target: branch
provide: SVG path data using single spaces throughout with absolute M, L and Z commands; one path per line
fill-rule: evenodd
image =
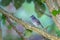
M 26 40 L 23 35 L 23 33 L 22 33 L 16 29 L 16 28 L 7 16 L 6 17 L 8 22 L 12 27 L 18 34 L 19 35 L 24 39 L 22 40 Z
M 42 35 L 47 38 L 53 40 L 60 40 L 60 38 L 58 38 L 47 33 L 41 29 L 35 28 L 36 27 L 29 25 L 31 24 L 26 23 L 19 19 L 18 19 L 15 17 L 6 12 L 2 9 L 0 7 L 0 12 L 6 16 L 7 16 L 18 23 L 22 25 L 27 29 L 28 29 L 32 30 L 41 35 Z

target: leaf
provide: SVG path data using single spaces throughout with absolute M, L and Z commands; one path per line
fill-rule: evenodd
M 38 5 L 42 11 L 45 11 L 45 7 L 44 3 L 41 2 L 37 2 Z
M 58 12 L 57 10 L 53 10 L 52 13 L 55 17 L 56 16 Z
M 58 11 L 58 14 L 60 14 L 60 8 Z
M 35 0 L 35 2 L 37 2 L 40 6 L 45 4 L 40 1 L 42 0 Z
M 21 38 L 20 36 L 20 40 L 23 40 L 22 36 Z
M 53 23 L 52 25 L 48 25 L 47 29 L 48 33 L 55 34 L 56 30 L 56 25 Z M 52 33 L 53 32 L 55 33 Z
M 40 11 L 40 13 L 37 9 L 36 12 L 38 18 L 42 16 L 43 14 L 44 13 Z
M 60 14 L 60 10 L 59 8 L 57 12 L 57 10 L 53 10 L 52 13 L 55 17 L 56 15 L 59 14 Z
M 37 12 L 37 16 L 40 17 L 44 14 L 46 9 L 45 4 L 38 0 L 36 0 L 35 3 L 35 11 Z
M 2 0 L 1 3 L 1 5 L 5 6 L 9 5 L 10 2 L 12 2 L 12 0 Z
M 60 36 L 60 31 L 59 29 L 56 33 L 59 38 Z
M 27 31 L 32 32 L 32 30 L 26 29 Z
M 10 30 L 12 29 L 12 26 L 10 25 L 9 24 L 7 28 Z
M 42 3 L 46 2 L 44 1 L 46 0 L 41 0 Z
M 2 16 L 1 12 L 0 15 L 0 21 L 2 17 Z
M 24 33 L 24 36 L 28 38 L 32 35 L 32 30 L 26 29 Z
M 25 0 L 29 3 L 31 3 L 32 0 Z
M 4 15 L 2 15 L 2 21 L 4 25 L 6 22 L 6 16 Z
M 25 0 L 14 0 L 14 5 L 16 8 L 16 9 L 20 8 L 22 4 L 23 4 Z

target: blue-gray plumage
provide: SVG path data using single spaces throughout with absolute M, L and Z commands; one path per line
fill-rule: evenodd
M 36 24 L 37 25 L 41 25 L 42 28 L 44 28 L 40 21 L 33 15 L 31 17 L 32 22 Z

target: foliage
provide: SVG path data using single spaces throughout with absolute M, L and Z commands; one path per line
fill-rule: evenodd
M 2 15 L 2 20 L 3 24 L 6 24 L 6 16 L 4 15 Z
M 5 6 L 9 5 L 10 2 L 12 2 L 12 0 L 2 0 L 1 3 L 1 5 Z
M 41 0 L 42 3 L 46 2 L 44 1 L 46 0 Z
M 58 30 L 56 31 L 57 37 L 60 37 L 60 30 Z
M 0 21 L 2 17 L 2 16 L 1 12 L 0 15 Z
M 14 5 L 16 8 L 17 9 L 23 4 L 25 0 L 14 0 Z
M 56 15 L 59 14 L 60 14 L 60 9 L 56 10 L 53 10 L 52 13 L 55 17 Z
M 14 37 L 11 33 L 7 33 L 7 34 L 4 38 L 3 36 L 3 40 L 20 40 L 22 39 L 18 37 L 14 35 Z
M 27 0 L 28 3 L 31 3 L 32 0 Z
M 24 33 L 24 36 L 28 38 L 32 35 L 32 30 L 26 29 Z
M 35 0 L 35 4 L 36 3 L 43 9 L 45 9 L 45 7 L 44 3 L 43 3 L 39 0 Z
M 11 27 L 13 26 L 9 25 L 6 27 L 10 30 L 13 28 Z
M 8 6 L 12 1 L 13 3 L 17 10 L 22 4 L 22 2 L 23 4 L 25 0 L 12 0 L 14 1 L 10 0 L 3 0 L 0 2 L 2 6 Z
M 46 9 L 44 2 L 43 4 L 42 1 L 38 0 L 35 0 L 35 9 L 37 13 L 37 16 L 40 17 L 43 15 Z
M 21 36 L 19 39 L 20 40 L 24 40 Z

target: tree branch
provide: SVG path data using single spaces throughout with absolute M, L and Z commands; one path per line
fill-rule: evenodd
M 0 12 L 5 15 L 7 16 L 18 23 L 22 25 L 27 29 L 28 29 L 32 30 L 41 35 L 42 35 L 47 38 L 53 40 L 60 40 L 60 38 L 58 38 L 47 33 L 41 29 L 35 28 L 36 27 L 29 25 L 31 24 L 26 23 L 19 19 L 18 19 L 15 17 L 6 12 L 2 9 L 0 7 Z
M 21 35 L 19 36 L 23 38 L 23 40 L 26 40 L 23 35 L 23 33 L 22 33 L 16 29 L 16 28 L 7 16 L 6 17 L 8 22 L 12 27 L 18 34 L 19 35 Z

